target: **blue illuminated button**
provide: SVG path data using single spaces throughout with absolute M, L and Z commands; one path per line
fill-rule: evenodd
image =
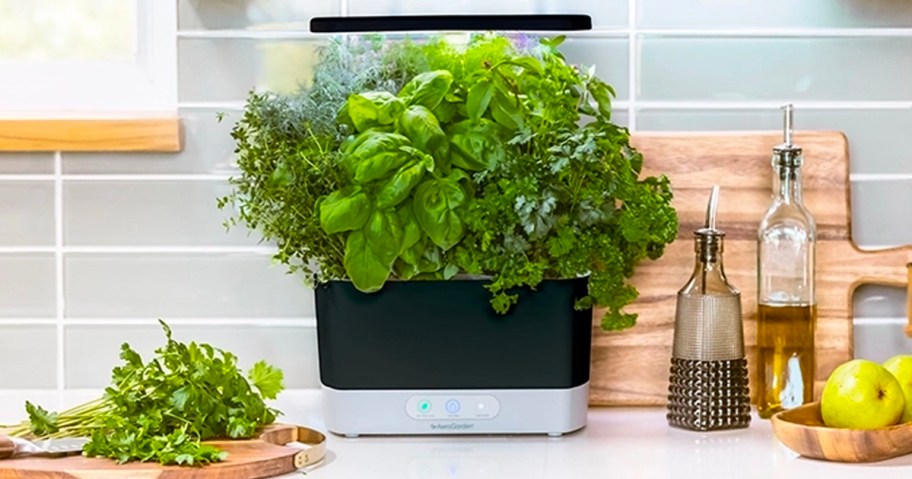
M 430 412 L 431 408 L 431 403 L 427 400 L 423 400 L 418 402 L 417 407 L 418 411 L 422 413 L 425 413 Z
M 456 399 L 452 399 L 448 401 L 447 400 L 445 407 L 448 413 L 455 414 L 459 412 L 461 407 L 459 401 L 455 400 Z

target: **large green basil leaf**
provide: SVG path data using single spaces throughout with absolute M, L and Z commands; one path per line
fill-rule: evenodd
M 346 240 L 343 264 L 348 275 L 357 289 L 363 292 L 370 293 L 380 290 L 392 271 L 391 262 L 379 257 L 369 244 L 363 232 L 359 230 L 351 232 Z
M 403 237 L 403 232 L 398 214 L 392 209 L 385 210 L 374 210 L 367 221 L 362 230 L 370 248 L 371 248 L 377 258 L 381 259 L 386 264 L 391 266 L 395 259 L 400 254 Z
M 427 246 L 427 240 L 419 235 L 419 240 L 409 247 L 404 249 L 404 250 L 400 255 L 400 260 L 406 263 L 417 267 L 422 256 Z
M 367 140 L 373 138 L 375 134 L 382 133 L 375 129 L 370 129 L 362 133 L 355 135 L 349 135 L 342 143 L 339 149 L 342 153 L 342 157 L 340 163 L 349 174 L 354 175 L 355 167 L 359 158 L 355 153 Z
M 371 91 L 362 93 L 354 94 L 349 97 L 345 108 L 349 117 L 357 130 L 362 132 L 372 127 L 392 124 L 405 109 L 405 104 L 401 99 L 387 92 L 378 91 L 378 92 Z
M 433 171 L 434 167 L 434 161 L 430 156 L 415 150 L 422 157 L 412 161 L 401 168 L 388 180 L 380 188 L 376 197 L 376 206 L 381 209 L 395 206 L 404 201 L 421 180 L 427 171 Z
M 321 228 L 328 234 L 332 234 L 361 228 L 366 223 L 371 211 L 371 204 L 366 194 L 358 187 L 349 186 L 332 193 L 321 202 L 319 207 Z
M 468 115 L 471 119 L 476 121 L 480 119 L 487 109 L 494 93 L 494 86 L 492 82 L 488 80 L 482 80 L 472 86 L 469 90 L 467 98 L 466 107 Z
M 418 268 L 421 273 L 430 273 L 438 271 L 444 266 L 443 256 L 440 249 L 432 245 L 427 245 L 420 257 L 418 263 Z
M 398 149 L 391 151 L 387 151 L 379 153 L 367 158 L 359 163 L 356 168 L 355 177 L 356 182 L 363 184 L 390 176 L 395 171 L 404 164 L 408 160 L 409 156 Z
M 393 270 L 398 278 L 405 280 L 410 280 L 414 278 L 421 273 L 417 265 L 414 265 L 407 262 L 400 258 L 399 257 L 394 264 Z
M 502 128 L 489 120 L 482 118 L 476 122 L 465 120 L 452 126 L 448 131 L 450 142 L 450 159 L 454 165 L 468 170 L 475 171 L 487 169 L 500 162 L 505 156 L 504 146 L 500 136 Z
M 412 204 L 409 202 L 402 205 L 397 211 L 399 218 L 400 226 L 402 227 L 403 235 L 400 255 L 404 254 L 405 251 L 412 247 L 422 239 L 423 233 L 412 212 Z
M 443 256 L 439 248 L 432 244 L 428 244 L 426 237 L 407 250 L 398 258 L 394 264 L 394 268 L 398 277 L 407 280 L 420 276 L 427 277 L 429 273 L 435 273 L 441 270 L 444 266 Z
M 450 123 L 456 115 L 457 111 L 456 102 L 442 101 L 432 111 L 433 113 L 440 123 Z
M 414 195 L 413 206 L 413 214 L 424 232 L 431 238 L 432 242 L 445 251 L 456 245 L 463 236 L 463 223 L 458 211 L 460 207 L 466 202 L 466 195 L 458 183 L 444 179 L 432 179 L 424 182 L 417 187 Z
M 444 269 L 443 274 L 443 279 L 448 280 L 454 277 L 459 271 L 459 267 L 454 264 L 447 264 Z
M 453 76 L 448 70 L 438 70 L 422 73 L 417 75 L 403 87 L 398 96 L 403 99 L 410 105 L 421 105 L 432 110 L 442 101 L 448 92 L 453 82 Z
M 427 237 L 423 237 L 411 247 L 405 250 L 400 256 L 396 263 L 408 264 L 414 266 L 418 273 L 430 273 L 435 272 L 444 267 L 443 255 L 440 249 L 433 244 L 428 244 Z
M 446 144 L 446 137 L 437 119 L 429 109 L 420 105 L 412 105 L 399 117 L 399 125 L 401 130 L 411 141 L 414 147 L 431 154 L 437 154 Z
M 518 56 L 504 63 L 518 66 L 527 71 L 522 73 L 532 73 L 536 75 L 540 75 L 544 74 L 544 68 L 540 59 L 529 56 Z
M 492 116 L 497 123 L 511 130 L 516 130 L 522 128 L 524 124 L 524 120 L 516 102 L 516 98 L 511 95 L 507 95 L 498 89 L 493 96 L 491 107 Z
M 587 87 L 589 92 L 598 104 L 598 111 L 602 117 L 603 116 L 606 121 L 610 120 L 612 107 L 611 102 L 611 97 L 615 95 L 613 89 L 606 83 L 595 78 L 593 78 L 588 82 Z
M 411 157 L 399 149 L 409 144 L 408 138 L 395 133 L 388 133 L 371 130 L 361 134 L 369 135 L 353 152 L 347 161 L 353 165 L 355 181 L 362 184 L 391 175 L 394 171 L 403 165 Z

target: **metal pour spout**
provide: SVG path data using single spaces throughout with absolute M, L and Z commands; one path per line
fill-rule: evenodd
M 784 129 L 783 133 L 784 143 L 787 146 L 792 146 L 793 138 L 793 113 L 794 109 L 793 104 L 787 104 L 782 107 L 784 111 Z
M 794 106 L 791 104 L 787 104 L 782 107 L 783 113 L 783 143 L 775 146 L 773 149 L 773 159 L 772 163 L 774 167 L 799 167 L 803 164 L 802 149 L 800 146 L 794 144 L 794 123 L 793 119 L 794 111 Z
M 716 230 L 716 218 L 718 199 L 720 188 L 718 185 L 713 185 L 707 208 L 705 223 L 705 227 L 710 230 Z

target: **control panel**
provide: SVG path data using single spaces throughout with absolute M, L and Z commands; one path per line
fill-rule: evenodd
M 495 418 L 499 412 L 500 403 L 494 396 L 486 395 L 432 395 L 420 396 L 416 395 L 409 398 L 406 403 L 406 413 L 414 419 L 423 420 L 440 420 L 447 419 L 452 420 L 465 419 L 479 420 Z

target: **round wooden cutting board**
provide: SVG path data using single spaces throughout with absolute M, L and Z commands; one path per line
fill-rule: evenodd
M 317 431 L 293 425 L 274 424 L 266 428 L 258 439 L 244 440 L 206 441 L 227 452 L 228 456 L 225 461 L 201 467 L 163 466 L 151 463 L 131 463 L 120 465 L 111 460 L 78 456 L 58 458 L 24 458 L 0 460 L 0 479 L 261 479 L 289 473 L 322 460 L 325 448 L 325 436 Z M 285 445 L 295 442 L 311 446 L 305 449 Z

